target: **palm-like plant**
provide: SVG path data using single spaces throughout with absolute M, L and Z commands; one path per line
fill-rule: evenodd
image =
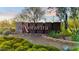
M 70 12 L 71 10 L 70 17 L 71 18 L 74 20 L 75 29 L 77 30 L 77 27 L 75 21 L 77 19 L 79 19 L 79 8 L 77 7 L 71 7 L 71 8 Z
M 68 17 L 68 13 L 66 13 L 70 10 L 69 9 L 68 7 L 57 7 L 57 16 L 60 18 L 60 22 L 63 18 L 65 25 L 65 29 L 69 28 L 68 27 L 68 21 L 67 23 Z

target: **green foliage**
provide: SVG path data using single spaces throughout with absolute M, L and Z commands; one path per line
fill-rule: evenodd
M 56 51 L 57 50 L 58 51 L 60 50 L 55 47 L 49 46 L 45 47 L 50 51 L 53 51 L 51 50 Z
M 11 31 L 9 30 L 5 30 L 4 32 L 3 30 L 3 35 L 7 35 L 11 34 Z
M 60 35 L 58 32 L 52 31 L 48 33 L 48 36 L 55 38 L 58 38 Z
M 32 48 L 35 48 L 37 49 L 44 46 L 41 45 L 33 45 Z
M 30 48 L 26 51 L 39 51 L 35 48 Z
M 21 46 L 21 43 L 16 43 L 14 44 L 13 45 L 14 49 L 15 49 L 20 46 Z
M 1 42 L 0 47 L 0 51 L 58 51 L 60 50 L 56 48 L 51 46 L 46 46 L 33 44 L 26 40 L 27 39 L 18 38 L 7 36 L 2 36 L 4 37 L 0 37 L 0 44 Z
M 45 48 L 39 48 L 38 51 L 49 51 Z
M 51 51 L 53 50 L 54 51 L 58 51 L 60 50 L 55 47 L 49 46 L 37 45 L 33 45 L 32 48 L 34 48 L 38 49 L 38 51 L 45 49 L 43 50 L 48 51 L 46 50 Z
M 0 28 L 0 34 L 7 35 L 14 33 L 15 33 L 15 29 L 13 28 Z
M 12 44 L 11 41 L 5 41 L 3 42 L 2 42 L 0 46 L 0 50 L 2 50 L 6 51 L 12 48 Z
M 0 28 L 0 34 L 4 34 L 2 33 L 8 28 Z
M 71 49 L 74 51 L 79 51 L 79 47 L 77 47 L 75 48 Z
M 11 32 L 15 32 L 15 29 L 11 29 Z
M 4 45 L 11 46 L 12 44 L 12 42 L 10 41 L 5 41 L 1 44 Z
M 75 41 L 79 42 L 79 34 L 74 34 L 71 36 L 73 41 Z
M 0 37 L 0 44 L 6 40 L 2 38 L 4 37 Z
M 61 29 L 60 36 L 71 36 L 72 34 L 72 33 L 69 27 L 66 29 L 65 28 L 65 24 L 63 23 L 61 23 Z
M 20 46 L 14 50 L 18 51 L 25 51 L 30 47 L 26 46 Z
M 14 37 L 4 36 L 3 39 L 8 40 L 16 39 Z
M 29 46 L 30 49 L 33 45 L 32 43 L 31 43 L 22 43 L 23 46 Z
M 18 43 L 22 42 L 23 41 L 25 40 L 22 38 L 16 38 L 15 42 L 16 41 Z
M 5 45 L 1 45 L 0 47 L 0 51 L 8 51 L 12 48 L 9 46 Z
M 68 20 L 69 28 L 73 33 L 73 31 L 76 32 L 79 28 L 79 20 L 78 19 L 72 20 L 74 19 L 70 19 Z
M 72 33 L 69 29 L 69 28 L 66 30 L 64 30 L 60 32 L 60 35 L 63 36 L 71 36 L 72 34 Z

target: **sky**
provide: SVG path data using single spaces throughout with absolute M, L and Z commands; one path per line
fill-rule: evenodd
M 16 17 L 17 14 L 21 13 L 24 8 L 25 7 L 0 7 L 0 21 L 5 20 L 9 20 L 15 17 Z M 51 17 L 46 17 L 49 16 L 55 16 L 56 14 L 56 12 L 54 11 L 52 11 L 52 9 L 47 10 L 52 12 L 47 12 L 46 14 L 47 16 L 45 17 L 49 20 L 53 18 Z M 48 8 L 44 8 L 42 9 L 46 9 Z
M 0 7 L 0 21 L 3 20 L 13 18 L 23 10 L 23 7 Z

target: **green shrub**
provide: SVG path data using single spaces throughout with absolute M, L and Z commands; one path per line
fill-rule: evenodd
M 14 43 L 13 45 L 14 49 L 15 49 L 20 46 L 21 46 L 21 43 Z
M 5 41 L 0 45 L 3 45 L 12 46 L 12 42 L 10 41 Z
M 10 40 L 15 39 L 14 37 L 4 36 L 3 38 L 6 40 Z
M 4 34 L 2 33 L 7 29 L 5 28 L 0 28 L 0 34 Z
M 59 51 L 59 49 L 55 47 L 49 46 L 37 45 L 33 45 L 32 48 L 40 49 L 40 48 L 44 48 L 49 51 Z M 43 50 L 41 50 L 41 51 L 42 51 Z
M 79 34 L 74 34 L 71 36 L 73 41 L 78 41 L 79 43 Z
M 55 47 L 51 46 L 45 46 L 45 48 L 49 51 L 59 51 L 59 49 Z
M 9 51 L 10 48 L 11 50 L 11 46 L 6 45 L 2 44 L 0 46 L 0 50 L 3 51 Z
M 28 48 L 28 46 L 20 46 L 14 50 L 18 51 L 26 51 Z
M 54 47 L 52 47 L 40 45 L 33 44 L 28 41 L 24 39 L 20 38 L 8 37 L 9 36 L 5 37 L 0 37 L 0 44 L 1 42 L 0 47 L 0 51 L 57 51 L 60 50 Z
M 32 48 L 33 44 L 29 43 L 22 43 L 23 46 L 29 46 L 29 48 Z
M 33 44 L 26 40 L 24 40 L 21 42 L 23 46 L 29 46 L 29 48 L 32 48 Z
M 20 43 L 21 42 L 25 40 L 22 38 L 16 38 L 16 42 Z
M 25 39 L 23 39 L 22 43 L 29 43 L 30 45 L 30 42 Z
M 4 33 L 2 32 L 4 31 L 0 29 L 0 34 Z
M 48 36 L 56 38 L 58 38 L 60 35 L 58 32 L 52 31 L 48 33 Z
M 38 51 L 49 51 L 45 48 L 39 48 Z
M 1 43 L 0 48 L 1 51 L 6 51 L 12 49 L 12 45 L 11 41 L 5 41 Z
M 32 48 L 36 48 L 37 49 L 41 48 L 45 48 L 45 46 L 39 45 L 33 45 Z
M 66 30 L 64 30 L 60 32 L 60 35 L 63 36 L 71 36 L 72 34 L 72 32 L 68 29 Z
M 11 28 L 10 29 L 11 32 L 15 32 L 15 29 Z
M 30 48 L 26 51 L 39 51 L 35 48 Z
M 77 47 L 75 48 L 71 49 L 74 51 L 79 51 L 79 47 Z
M 5 30 L 3 33 L 3 35 L 7 35 L 11 34 L 11 31 L 9 30 Z
M 6 40 L 2 37 L 0 37 L 0 44 Z

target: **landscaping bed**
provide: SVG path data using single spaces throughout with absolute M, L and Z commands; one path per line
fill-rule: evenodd
M 59 49 L 52 46 L 45 46 L 41 45 L 33 44 L 30 42 L 22 38 L 13 37 L 9 36 L 1 36 L 0 39 L 0 44 L 1 42 L 0 47 L 0 51 L 59 51 Z
M 66 42 L 68 46 L 70 43 L 70 47 L 72 45 L 73 48 L 70 49 L 74 51 L 79 51 L 79 34 L 78 30 L 72 32 L 67 29 L 67 30 L 63 32 L 64 31 L 58 32 L 56 32 L 52 31 L 48 33 L 48 36 L 55 39 L 55 41 L 60 41 L 65 44 Z M 74 45 L 75 45 L 75 46 L 74 47 Z

